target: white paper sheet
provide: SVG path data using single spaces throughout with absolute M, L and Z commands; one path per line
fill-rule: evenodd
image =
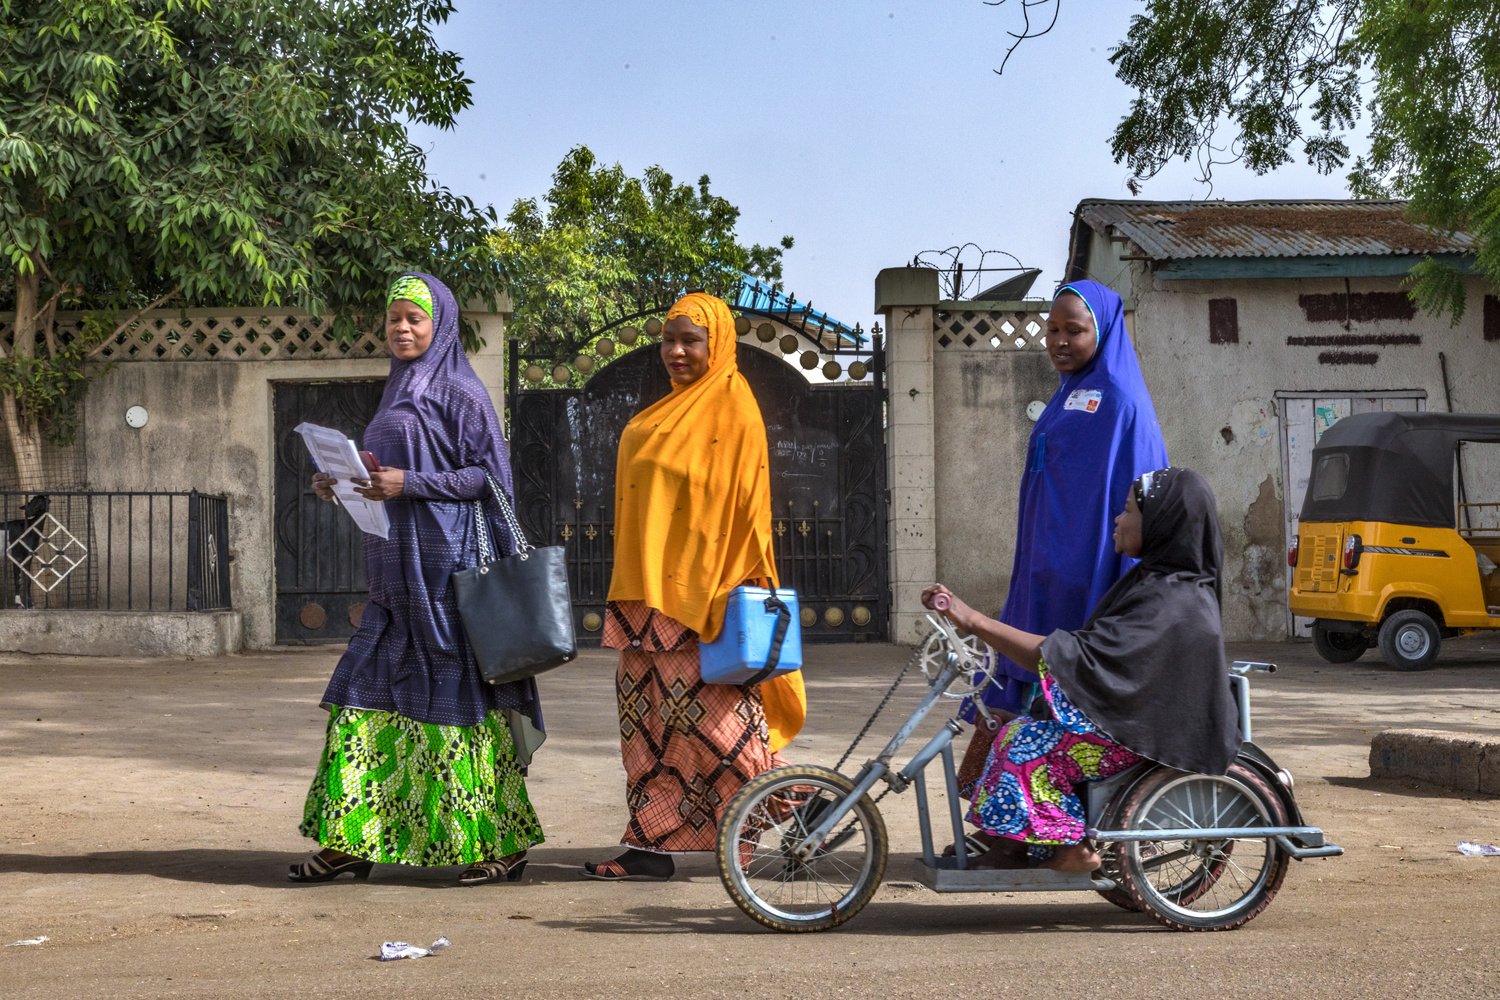
M 333 488 L 337 500 L 349 513 L 361 530 L 384 539 L 388 537 L 390 525 L 382 502 L 368 500 L 355 492 L 352 479 L 365 479 L 368 474 L 359 456 L 355 443 L 341 432 L 333 429 L 304 422 L 294 429 L 303 437 L 317 470 L 333 476 L 337 480 Z

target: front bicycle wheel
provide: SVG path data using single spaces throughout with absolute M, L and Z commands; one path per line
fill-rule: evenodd
M 1116 846 L 1123 886 L 1139 907 L 1163 924 L 1177 930 L 1229 930 L 1243 925 L 1268 907 L 1283 881 L 1291 859 L 1271 837 L 1253 835 L 1254 829 L 1287 825 L 1286 811 L 1280 799 L 1257 772 L 1236 762 L 1225 776 L 1189 774 L 1164 767 L 1148 775 L 1131 793 L 1120 813 L 1120 828 L 1131 831 L 1241 829 L 1247 834 L 1233 837 L 1191 837 L 1121 842 Z
M 888 844 L 882 817 L 868 795 L 862 795 L 812 850 L 801 851 L 801 842 L 826 819 L 832 809 L 853 790 L 852 780 L 829 768 L 799 765 L 778 768 L 750 780 L 729 802 L 720 827 L 717 850 L 721 880 L 733 901 L 749 916 L 768 927 L 787 932 L 823 930 L 840 925 L 860 911 L 875 894 L 886 867 Z

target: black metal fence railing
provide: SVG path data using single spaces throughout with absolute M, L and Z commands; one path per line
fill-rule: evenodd
M 194 492 L 54 491 L 0 491 L 0 611 L 22 608 L 41 610 L 190 611 L 226 610 L 232 607 L 228 571 L 228 504 L 226 496 Z

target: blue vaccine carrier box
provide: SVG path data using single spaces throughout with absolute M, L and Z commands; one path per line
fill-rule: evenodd
M 715 641 L 700 643 L 700 667 L 702 679 L 708 683 L 741 685 L 756 684 L 775 676 L 801 669 L 803 660 L 798 599 L 795 590 L 785 588 L 774 590 L 760 587 L 740 586 L 731 591 L 726 609 L 724 626 Z M 778 621 L 785 618 L 787 622 L 776 662 L 767 669 Z

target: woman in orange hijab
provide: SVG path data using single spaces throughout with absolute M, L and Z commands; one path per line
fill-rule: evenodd
M 622 842 L 626 852 L 613 859 L 584 865 L 583 876 L 600 880 L 664 880 L 675 872 L 672 854 L 714 851 L 719 820 L 729 799 L 746 781 L 782 763 L 778 751 L 798 732 L 806 712 L 801 673 L 781 676 L 754 688 L 703 683 L 699 671 L 699 640 L 713 641 L 722 627 L 729 591 L 750 581 L 778 582 L 773 552 L 767 436 L 759 407 L 737 364 L 734 320 L 724 301 L 700 292 L 681 298 L 668 312 L 659 350 L 672 384 L 671 393 L 635 416 L 622 432 L 617 462 L 614 561 L 603 642 L 621 650 L 617 695 L 629 820 Z

